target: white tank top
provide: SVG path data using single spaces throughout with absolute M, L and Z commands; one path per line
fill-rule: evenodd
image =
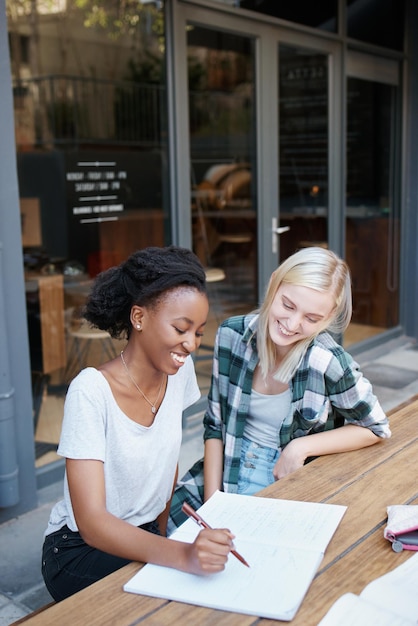
M 281 426 L 290 409 L 291 403 L 291 392 L 289 388 L 280 394 L 272 395 L 262 394 L 252 389 L 251 393 L 250 406 L 249 412 L 244 430 L 244 437 L 264 447 L 277 449 L 278 436 Z

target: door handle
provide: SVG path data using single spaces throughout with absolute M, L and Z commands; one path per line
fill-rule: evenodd
M 290 226 L 285 226 L 283 227 L 279 227 L 272 229 L 272 232 L 277 234 L 281 234 L 290 230 Z
M 274 217 L 272 219 L 272 253 L 275 254 L 278 252 L 278 235 L 280 235 L 290 230 L 290 226 L 281 226 L 283 227 L 278 226 L 278 218 Z

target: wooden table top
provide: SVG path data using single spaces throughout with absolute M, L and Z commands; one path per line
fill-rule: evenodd
M 418 504 L 417 466 L 418 462 L 418 395 L 407 404 L 392 412 L 390 418 L 392 437 L 367 449 L 319 458 L 261 492 L 258 496 L 346 505 L 347 510 L 328 547 L 323 561 L 298 612 L 291 623 L 296 626 L 316 626 L 335 601 L 346 592 L 359 594 L 368 583 L 404 562 L 414 553 L 407 551 L 396 554 L 382 534 L 387 521 L 386 506 L 398 504 Z M 206 626 L 269 626 L 286 622 L 264 619 L 128 593 L 121 588 L 142 565 L 132 562 L 120 570 L 60 603 L 55 604 L 40 613 L 24 618 L 25 623 L 35 626 L 73 626 L 79 624 L 93 626 L 131 626 L 141 624 L 152 626 L 183 624 Z

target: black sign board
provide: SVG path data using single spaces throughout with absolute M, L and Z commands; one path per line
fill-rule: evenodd
M 80 153 L 76 157 L 68 154 L 66 175 L 67 198 L 71 216 L 81 223 L 90 223 L 100 221 L 104 218 L 114 218 L 125 210 L 127 197 L 129 193 L 128 175 L 126 165 L 120 162 L 124 159 L 102 157 L 96 154 L 94 159 L 89 158 L 88 154 Z

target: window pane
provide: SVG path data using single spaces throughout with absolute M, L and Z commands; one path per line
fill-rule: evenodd
M 42 241 L 39 247 L 31 251 L 32 270 L 39 256 L 38 270 L 53 258 L 58 272 L 68 262 L 76 262 L 90 278 L 105 268 L 120 262 L 138 247 L 168 243 L 169 215 L 167 188 L 167 128 L 164 39 L 164 13 L 153 4 L 127 3 L 123 22 L 118 19 L 118 5 L 103 5 L 100 17 L 92 4 L 86 1 L 82 8 L 74 6 L 64 11 L 43 5 L 32 15 L 10 13 L 9 19 L 20 196 L 39 200 Z M 31 54 L 24 55 L 23 42 Z
M 232 4 L 241 8 L 308 26 L 331 32 L 336 32 L 337 28 L 337 22 L 338 0 L 324 0 L 321 2 L 315 2 L 312 0 L 296 0 L 289 2 L 281 2 L 277 0 L 218 0 L 226 4 Z
M 281 45 L 279 49 L 280 74 L 279 93 L 279 138 L 280 160 L 279 183 L 280 213 L 280 225 L 289 226 L 290 230 L 280 238 L 280 256 L 282 260 L 299 248 L 308 245 L 327 245 L 328 187 L 328 59 L 327 55 L 299 48 Z
M 227 317 L 254 309 L 257 303 L 257 236 L 256 175 L 255 108 L 255 45 L 251 38 L 189 24 L 187 33 L 188 53 L 191 205 L 193 248 L 207 270 L 211 310 L 206 327 L 204 342 L 196 359 L 205 363 L 199 364 L 198 374 L 202 377 L 202 365 L 208 383 L 211 375 L 211 350 L 218 324 Z M 202 348 L 210 351 L 203 353 Z
M 347 0 L 347 33 L 348 37 L 369 43 L 393 49 L 402 50 L 403 46 L 404 0 Z
M 118 342 L 105 333 L 92 331 L 79 317 L 93 278 L 101 271 L 122 261 L 134 250 L 151 245 L 162 245 L 171 243 L 167 187 L 167 125 L 165 77 L 165 24 L 162 3 L 126 2 L 121 20 L 119 3 L 69 2 L 8 3 L 8 25 L 14 93 L 15 130 L 26 288 L 26 296 L 34 404 L 34 422 L 37 466 L 56 460 L 54 453 L 60 432 L 63 399 L 69 380 L 85 365 L 95 366 L 120 351 L 124 341 Z
M 353 323 L 367 330 L 367 336 L 395 326 L 399 323 L 398 303 L 399 297 L 399 211 L 394 193 L 396 175 L 394 129 L 396 87 L 372 81 L 349 77 L 347 85 L 348 98 L 347 105 L 347 181 L 346 204 L 346 256 L 352 273 L 353 291 Z

